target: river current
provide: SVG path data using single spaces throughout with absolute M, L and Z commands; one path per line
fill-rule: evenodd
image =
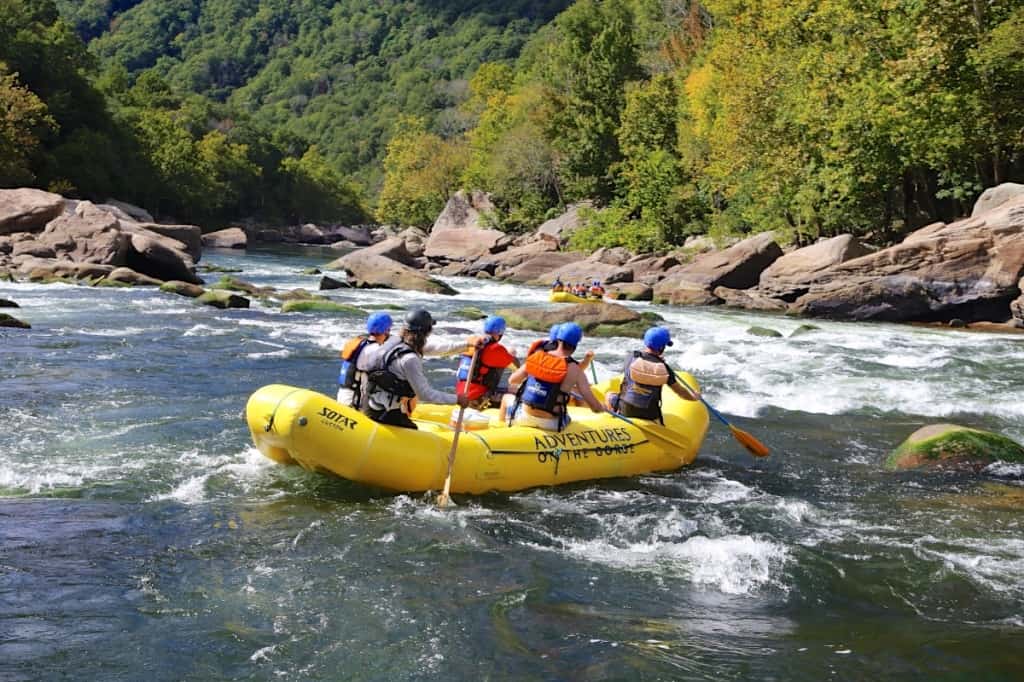
M 1024 666 L 1024 467 L 996 463 L 979 475 L 883 471 L 884 457 L 918 426 L 947 421 L 993 430 L 1024 442 L 1024 337 L 903 326 L 812 321 L 817 330 L 789 337 L 805 320 L 716 309 L 632 305 L 662 314 L 676 339 L 667 359 L 699 378 L 709 401 L 772 449 L 772 457 L 756 461 L 714 421 L 695 465 L 673 473 L 477 497 L 456 496 L 457 508 L 439 512 L 430 495 L 394 495 L 268 461 L 253 448 L 242 415 L 248 395 L 266 383 L 288 383 L 334 394 L 338 349 L 364 322 L 360 316 L 290 313 L 254 300 L 252 309 L 220 311 L 156 290 L 0 283 L 0 297 L 16 300 L 33 330 L 0 330 L 0 672 L 0 680 L 385 680 L 1022 679 Z M 393 291 L 330 291 L 333 299 L 366 307 L 426 305 L 434 312 L 442 338 L 460 338 L 478 327 L 452 314 L 457 308 L 547 305 L 544 290 L 454 277 L 455 298 Z M 300 273 L 335 256 L 323 248 L 204 253 L 203 263 L 243 269 L 237 276 L 261 286 L 316 289 L 319 276 Z M 586 339 L 601 379 L 617 370 L 631 339 Z M 429 360 L 432 382 L 452 383 L 454 361 Z M 521 350 L 537 333 L 512 330 L 505 338 Z M 753 324 L 778 330 L 783 337 L 765 338 L 746 333 Z

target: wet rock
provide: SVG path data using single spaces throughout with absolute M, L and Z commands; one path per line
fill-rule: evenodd
M 471 307 L 466 307 L 453 311 L 453 315 L 467 319 L 474 320 L 484 319 L 489 315 L 479 308 L 470 306 Z
M 746 333 L 751 335 L 763 337 L 778 338 L 784 337 L 782 333 L 776 330 L 769 328 L 758 326 L 752 326 L 747 329 Z
M 924 427 L 915 432 L 895 450 L 889 456 L 885 464 L 886 469 L 897 470 L 930 467 L 961 469 L 978 471 L 996 461 L 1024 463 L 1024 447 L 1012 440 L 999 434 L 952 424 L 937 424 Z
M 606 289 L 605 299 L 616 300 L 651 301 L 653 297 L 653 288 L 649 285 L 638 282 L 613 284 Z
M 366 314 L 363 309 L 353 306 L 327 300 L 294 300 L 292 301 L 287 301 L 281 306 L 281 311 L 285 313 L 296 312 L 313 312 L 339 314 L 360 315 Z
M 801 336 L 820 330 L 819 326 L 808 324 L 802 324 L 792 331 L 789 336 L 791 338 Z
M 243 249 L 247 248 L 248 238 L 246 234 L 241 228 L 234 227 L 224 229 L 208 233 L 202 235 L 201 239 L 203 247 L 212 248 Z
M 277 291 L 272 287 L 260 287 L 244 280 L 226 275 L 209 288 L 214 289 L 228 291 L 236 291 L 259 297 L 274 295 Z
M 134 286 L 159 286 L 163 284 L 163 281 L 148 276 L 126 267 L 118 267 L 112 271 L 102 280 L 97 284 L 104 285 L 111 283 L 119 283 Z
M 301 274 L 308 275 L 318 275 L 323 273 L 319 268 L 315 267 L 309 267 L 301 271 Z
M 159 289 L 164 292 L 176 294 L 192 298 L 197 298 L 203 294 L 206 290 L 201 286 L 190 283 L 178 281 L 171 281 L 163 283 Z
M 15 302 L 7 299 L 0 298 L 0 308 L 17 308 L 21 307 Z
M 725 306 L 750 310 L 757 310 L 773 312 L 783 312 L 789 307 L 785 302 L 765 295 L 756 290 L 750 289 L 741 290 L 724 287 L 716 287 L 713 291 L 714 295 L 721 300 Z
M 19 189 L 0 189 L 0 236 L 16 232 L 37 232 L 43 229 L 47 223 L 59 216 L 64 210 L 64 199 L 59 195 L 35 189 L 23 188 Z
M 946 324 L 952 328 L 967 328 L 967 322 L 961 319 L 957 318 L 953 318 Z
M 30 329 L 32 325 L 4 313 L 0 313 L 0 327 L 5 328 L 15 328 Z
M 662 318 L 652 313 L 641 314 L 624 306 L 607 303 L 587 303 L 570 306 L 563 305 L 556 308 L 523 308 L 505 309 L 498 312 L 512 328 L 548 332 L 553 324 L 571 321 L 576 322 L 589 334 L 604 337 L 621 336 L 641 338 L 644 332 Z
M 249 299 L 232 292 L 224 290 L 214 289 L 207 291 L 196 299 L 200 303 L 221 309 L 238 308 L 250 308 L 250 303 Z
M 319 282 L 319 290 L 331 290 L 352 288 L 350 284 L 324 275 Z

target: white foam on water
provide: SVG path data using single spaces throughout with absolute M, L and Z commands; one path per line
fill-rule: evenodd
M 22 490 L 31 495 L 37 495 L 46 491 L 50 491 L 80 487 L 88 480 L 86 475 L 80 472 L 57 471 L 50 469 L 42 472 L 36 466 L 17 467 L 4 464 L 0 464 L 0 488 L 16 490 Z
M 997 461 L 987 466 L 983 471 L 984 474 L 998 478 L 1017 479 L 1024 479 L 1024 464 L 1011 462 Z
M 206 501 L 206 483 L 209 478 L 209 473 L 204 475 L 194 476 L 187 479 L 173 488 L 170 492 L 152 496 L 148 501 L 162 501 L 171 500 L 180 502 L 184 504 L 191 505 L 198 504 Z
M 921 558 L 931 560 L 941 560 L 946 568 L 994 592 L 1009 593 L 1019 597 L 1024 596 L 1024 585 L 1019 578 L 1024 572 L 1024 538 L 967 538 L 959 536 L 943 538 L 928 535 L 916 539 L 912 544 L 913 551 Z
M 201 337 L 214 336 L 221 336 L 235 333 L 236 330 L 228 326 L 218 328 L 207 324 L 200 323 L 193 326 L 184 332 L 182 336 L 188 337 L 197 336 Z

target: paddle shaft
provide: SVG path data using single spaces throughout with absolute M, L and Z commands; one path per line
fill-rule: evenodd
M 460 406 L 453 436 L 452 446 L 449 453 L 447 471 L 442 493 L 438 497 L 437 502 L 438 506 L 446 506 L 451 502 L 450 497 L 450 490 L 454 463 L 456 455 L 458 443 L 466 407 Z M 475 373 L 480 354 L 480 350 L 476 349 L 471 360 L 469 371 L 463 387 L 463 396 L 468 395 L 469 387 Z

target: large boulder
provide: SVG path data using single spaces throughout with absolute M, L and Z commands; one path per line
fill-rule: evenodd
M 36 232 L 43 229 L 46 224 L 64 212 L 64 199 L 59 195 L 35 189 L 23 188 L 20 189 L 0 189 L 0 235 L 18 232 Z
M 1024 447 L 1012 440 L 999 434 L 952 424 L 937 424 L 920 428 L 890 454 L 885 463 L 886 468 L 892 470 L 910 469 L 924 466 L 932 467 L 979 470 L 996 461 L 1024 463 Z
M 441 230 L 482 229 L 487 227 L 484 216 L 495 211 L 495 207 L 488 194 L 478 190 L 468 192 L 460 190 L 450 198 L 432 226 L 431 233 Z
M 661 318 L 654 313 L 639 313 L 622 305 L 606 303 L 588 303 L 571 306 L 559 306 L 555 308 L 518 308 L 499 310 L 498 314 L 504 316 L 510 328 L 525 329 L 547 333 L 552 325 L 563 322 L 572 321 L 580 325 L 586 333 L 601 337 L 622 336 L 641 338 L 645 331 Z
M 775 312 L 784 312 L 788 306 L 784 301 L 766 295 L 756 290 L 750 289 L 732 289 L 725 287 L 716 287 L 713 292 L 714 296 L 720 300 L 725 306 L 737 308 Z
M 129 203 L 113 199 L 107 199 L 105 204 L 115 208 L 134 220 L 141 223 L 155 223 L 155 219 L 147 210 Z
M 498 230 L 488 228 L 485 216 L 495 210 L 489 195 L 480 191 L 467 192 L 459 191 L 449 199 L 444 209 L 435 221 L 424 247 L 424 255 L 429 258 L 442 258 L 450 260 L 470 260 L 507 248 L 511 240 L 506 234 Z
M 836 265 L 868 254 L 868 250 L 852 235 L 839 235 L 793 251 L 780 257 L 761 273 L 758 287 L 761 293 L 791 302 L 808 291 L 819 274 Z
M 605 297 L 606 299 L 615 300 L 649 301 L 653 300 L 653 289 L 650 285 L 638 282 L 613 284 L 607 287 Z
M 1010 308 L 1012 316 L 1016 326 L 1024 326 L 1024 277 L 1018 284 L 1018 290 L 1022 292 L 1018 298 L 1011 302 Z
M 201 258 L 203 244 L 201 227 L 193 225 L 163 224 L 151 222 L 132 224 L 121 221 L 121 226 L 129 231 L 143 230 L 161 235 L 177 241 L 181 246 L 169 245 L 178 250 L 184 250 L 194 262 L 198 263 Z
M 654 287 L 654 301 L 681 304 L 691 304 L 696 299 L 700 300 L 713 297 L 712 291 L 719 286 L 734 289 L 747 289 L 756 285 L 763 271 L 783 255 L 781 248 L 775 241 L 773 233 L 767 232 L 752 236 L 724 250 L 711 252 L 698 256 L 692 263 L 681 266 Z M 704 296 L 698 296 L 693 293 L 699 290 L 707 292 Z
M 996 209 L 1008 202 L 1016 200 L 1024 196 L 1024 184 L 1012 183 L 1002 183 L 1000 185 L 986 189 L 980 196 L 973 207 L 971 217 L 975 217 Z
M 187 253 L 175 247 L 181 242 L 151 233 L 135 233 L 130 235 L 130 247 L 125 264 L 140 273 L 162 281 L 171 280 L 187 281 L 197 284 L 201 282 L 195 273 L 195 263 Z
M 346 271 L 349 283 L 355 288 L 379 288 L 423 291 L 436 294 L 453 295 L 458 293 L 445 283 L 427 276 L 411 268 L 389 258 L 379 255 L 367 255 L 364 249 L 347 255 L 330 263 L 332 267 Z
M 583 282 L 588 284 L 595 280 L 599 280 L 605 284 L 611 284 L 623 282 L 631 282 L 633 278 L 633 272 L 630 268 L 591 260 L 570 262 L 533 279 L 530 283 L 541 285 L 548 285 L 557 278 L 565 282 Z
M 819 274 L 806 294 L 797 300 L 791 311 L 814 316 L 893 321 L 947 321 L 957 318 L 967 321 L 1004 321 L 1011 316 L 1010 303 L 1020 295 L 1019 283 L 1024 275 L 1024 200 L 1022 196 L 982 215 L 946 225 L 941 223 L 928 226 L 911 234 L 901 243 L 887 249 L 839 264 Z
M 577 252 L 560 252 L 549 251 L 537 253 L 516 265 L 508 268 L 499 268 L 495 273 L 497 277 L 514 282 L 521 283 L 537 279 L 543 275 L 566 265 L 582 260 L 584 255 Z
M 543 239 L 551 242 L 559 246 L 565 246 L 572 234 L 581 225 L 580 208 L 591 208 L 592 204 L 588 202 L 582 202 L 578 204 L 570 205 L 562 215 L 544 222 L 537 230 L 536 234 Z
M 244 230 L 238 227 L 231 227 L 204 234 L 201 237 L 203 247 L 213 248 L 242 249 L 247 248 L 248 242 L 248 238 Z
M 76 262 L 87 262 L 114 265 L 125 265 L 130 247 L 130 235 L 121 229 L 121 223 L 116 216 L 88 202 L 83 201 L 76 204 L 73 211 L 65 213 L 49 223 L 40 235 L 38 235 L 36 241 L 53 249 L 58 257 Z

